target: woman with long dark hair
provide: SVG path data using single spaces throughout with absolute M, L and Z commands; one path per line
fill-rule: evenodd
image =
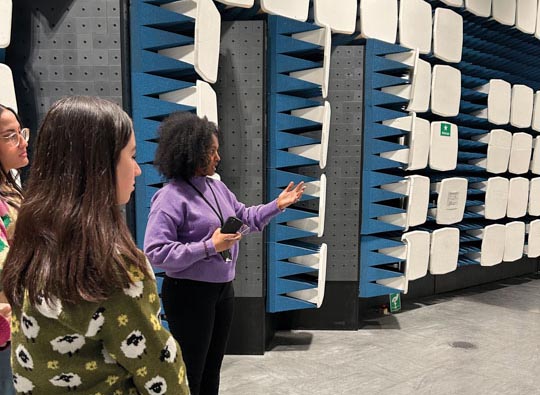
M 228 339 L 234 309 L 234 291 L 232 282 L 234 278 L 240 233 L 226 233 L 221 231 L 229 217 L 236 217 L 252 231 L 262 231 L 269 221 L 287 207 L 300 199 L 304 190 L 303 182 L 294 187 L 292 181 L 278 198 L 269 203 L 248 207 L 238 201 L 224 183 L 209 177 L 214 175 L 220 159 L 217 125 L 192 113 L 173 113 L 161 125 L 159 131 L 160 138 L 154 163 L 160 172 L 171 181 L 153 196 L 145 240 L 145 251 L 154 266 L 166 272 L 162 290 L 163 304 L 171 331 L 182 347 L 192 394 L 217 394 L 219 390 L 220 370 Z
M 135 160 L 135 140 L 131 120 L 117 105 L 102 99 L 89 97 L 71 97 L 57 101 L 48 112 L 38 133 L 32 166 L 18 220 L 13 244 L 5 265 L 3 279 L 4 290 L 12 309 L 12 356 L 15 388 L 19 393 L 46 394 L 185 394 L 189 392 L 185 378 L 185 369 L 179 347 L 173 338 L 161 325 L 158 317 L 160 306 L 154 277 L 145 257 L 135 246 L 119 207 L 127 203 L 134 188 L 135 179 L 141 172 Z
M 0 276 L 13 236 L 18 210 L 22 200 L 22 191 L 15 179 L 12 172 L 28 165 L 27 149 L 29 136 L 29 129 L 23 128 L 21 119 L 13 109 L 0 104 Z M 0 283 L 0 395 L 10 395 L 15 393 L 12 382 L 12 376 L 10 364 L 10 334 L 9 323 L 11 309 L 4 296 Z

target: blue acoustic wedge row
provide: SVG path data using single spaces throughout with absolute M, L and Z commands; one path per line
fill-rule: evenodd
M 306 177 L 297 172 L 298 168 L 312 166 L 322 171 L 326 168 L 331 116 L 331 104 L 325 100 L 327 95 L 330 58 L 331 36 L 329 28 L 274 15 L 268 15 L 268 89 L 267 93 L 268 113 L 268 198 L 273 199 L 292 181 L 305 183 L 306 189 L 301 202 L 312 201 L 317 208 L 310 210 L 293 205 L 269 223 L 267 234 L 267 312 L 273 312 L 320 307 L 324 298 L 327 246 L 302 242 L 303 238 L 324 235 L 324 222 L 326 206 L 326 177 L 324 173 L 318 177 Z

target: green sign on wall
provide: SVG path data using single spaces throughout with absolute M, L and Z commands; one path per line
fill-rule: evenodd
M 401 300 L 400 293 L 389 294 L 390 306 L 390 312 L 392 313 L 399 312 L 401 309 Z

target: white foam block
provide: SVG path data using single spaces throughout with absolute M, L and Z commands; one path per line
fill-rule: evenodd
M 538 0 L 517 0 L 516 19 L 515 24 L 517 29 L 527 34 L 534 34 L 536 31 L 536 24 L 538 4 Z
M 507 170 L 510 156 L 512 140 L 512 135 L 510 132 L 500 129 L 495 129 L 490 132 L 488 145 L 486 170 L 491 173 L 498 174 L 505 173 Z
M 10 45 L 11 37 L 12 15 L 12 0 L 0 0 L 0 48 L 5 48 Z
M 457 163 L 458 141 L 458 130 L 457 125 L 447 122 L 441 122 L 437 121 L 431 123 L 431 135 L 429 159 L 429 164 L 430 168 L 441 171 L 455 170 Z
M 511 26 L 515 24 L 516 16 L 516 0 L 492 0 L 492 18 L 501 24 Z
M 280 15 L 288 18 L 297 20 L 305 22 L 308 16 L 310 0 L 297 0 L 293 1 L 279 0 L 260 0 L 261 9 L 265 12 L 271 14 L 276 15 Z
M 450 6 L 457 7 L 463 7 L 463 1 L 465 0 L 440 0 L 444 3 Z
M 536 131 L 536 132 L 540 132 L 540 91 L 537 91 L 534 96 L 533 114 L 532 121 L 532 126 L 531 124 L 532 129 Z M 540 39 L 540 36 L 536 37 Z M 538 14 L 540 17 L 540 12 Z M 538 28 L 540 29 L 540 25 Z
M 442 180 L 438 187 L 438 192 L 436 218 L 436 224 L 452 224 L 460 222 L 463 218 L 466 203 L 468 182 L 465 178 L 454 177 Z
M 313 0 L 313 6 L 315 23 L 320 26 L 329 26 L 334 33 L 351 34 L 355 32 L 356 25 L 358 1 L 356 0 L 341 0 L 337 8 L 334 0 Z
M 432 275 L 445 274 L 454 271 L 457 267 L 459 252 L 459 230 L 456 228 L 443 228 L 441 229 L 436 229 L 432 234 L 431 238 L 430 257 L 429 270 Z
M 412 79 L 410 93 L 409 104 L 407 107 L 407 111 L 412 112 L 427 112 L 429 108 L 431 92 L 432 76 L 430 63 L 417 57 L 415 60 L 415 64 L 412 73 Z
M 417 49 L 424 54 L 431 52 L 432 32 L 432 9 L 430 4 L 423 0 L 401 0 L 399 12 L 399 42 L 402 46 L 413 49 Z
M 523 257 L 524 250 L 525 236 L 525 222 L 514 221 L 516 222 L 506 223 L 505 249 L 503 261 L 508 262 L 515 261 Z
M 515 174 L 523 174 L 528 172 L 530 165 L 531 156 L 532 152 L 532 144 L 533 140 L 531 135 L 527 133 L 520 132 L 518 133 L 514 133 L 513 136 L 510 156 L 509 161 L 509 172 Z
M 430 187 L 430 181 L 429 177 L 418 175 L 413 175 L 405 177 L 409 182 L 409 187 L 407 203 L 407 226 L 417 226 L 426 222 L 429 203 Z
M 520 128 L 529 128 L 531 125 L 533 112 L 534 94 L 533 90 L 529 87 L 524 85 L 514 85 L 512 88 L 511 111 L 510 122 L 513 126 Z
M 509 123 L 510 119 L 511 106 L 512 88 L 509 82 L 498 79 L 493 79 L 489 81 L 488 100 L 488 118 L 489 122 L 499 125 L 504 125 Z
M 17 103 L 14 84 L 12 70 L 5 64 L 0 63 L 0 103 L 17 111 Z
M 429 232 L 423 231 L 415 231 L 411 232 L 403 233 L 402 239 L 407 246 L 407 253 L 405 275 L 408 281 L 412 281 L 426 276 L 429 264 L 430 248 L 430 236 Z
M 465 0 L 465 6 L 468 11 L 478 16 L 483 17 L 489 17 L 491 14 L 491 0 Z
M 463 41 L 463 19 L 461 15 L 449 9 L 441 8 L 436 8 L 434 17 L 433 32 L 433 52 L 434 56 L 447 62 L 454 63 L 461 62 Z
M 531 162 L 530 169 L 533 174 L 540 174 L 540 136 L 538 136 L 533 140 L 533 144 L 534 148 L 533 150 Z
M 528 211 L 529 215 L 534 216 L 540 216 L 540 177 L 537 177 L 530 180 L 529 191 L 529 196 Z
M 480 263 L 483 266 L 492 266 L 501 263 L 504 256 L 504 252 L 506 232 L 506 227 L 501 224 L 495 224 L 485 227 L 482 239 Z
M 527 256 L 530 258 L 535 258 L 540 257 L 540 220 L 534 220 L 529 224 L 528 237 Z
M 458 116 L 461 94 L 461 74 L 459 70 L 450 66 L 442 65 L 434 65 L 432 75 L 431 98 L 431 108 L 432 112 L 440 116 L 449 117 Z
M 431 135 L 431 126 L 429 121 L 419 118 L 413 112 L 412 117 L 412 129 L 409 136 L 409 147 L 410 147 L 407 171 L 415 170 L 427 168 L 429 155 Z
M 522 217 L 526 215 L 528 206 L 529 188 L 529 179 L 522 177 L 510 178 L 508 198 L 507 216 L 510 218 L 518 218 Z
M 397 0 L 362 0 L 360 3 L 360 23 L 362 36 L 368 38 L 372 38 L 391 43 L 395 43 L 396 41 L 398 22 L 398 7 Z
M 484 215 L 486 219 L 495 220 L 504 218 L 506 215 L 508 205 L 509 185 L 509 181 L 507 178 L 499 177 L 493 177 L 488 179 L 486 187 L 484 211 Z

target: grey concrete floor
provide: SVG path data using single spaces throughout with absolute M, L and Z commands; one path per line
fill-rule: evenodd
M 359 331 L 306 331 L 278 332 L 271 349 L 262 356 L 226 356 L 222 370 L 220 395 L 244 395 L 275 394 L 279 395 L 336 394 L 491 394 L 540 394 L 540 276 L 532 275 L 503 281 L 452 293 L 423 299 L 413 303 L 404 303 L 402 312 L 369 320 Z

